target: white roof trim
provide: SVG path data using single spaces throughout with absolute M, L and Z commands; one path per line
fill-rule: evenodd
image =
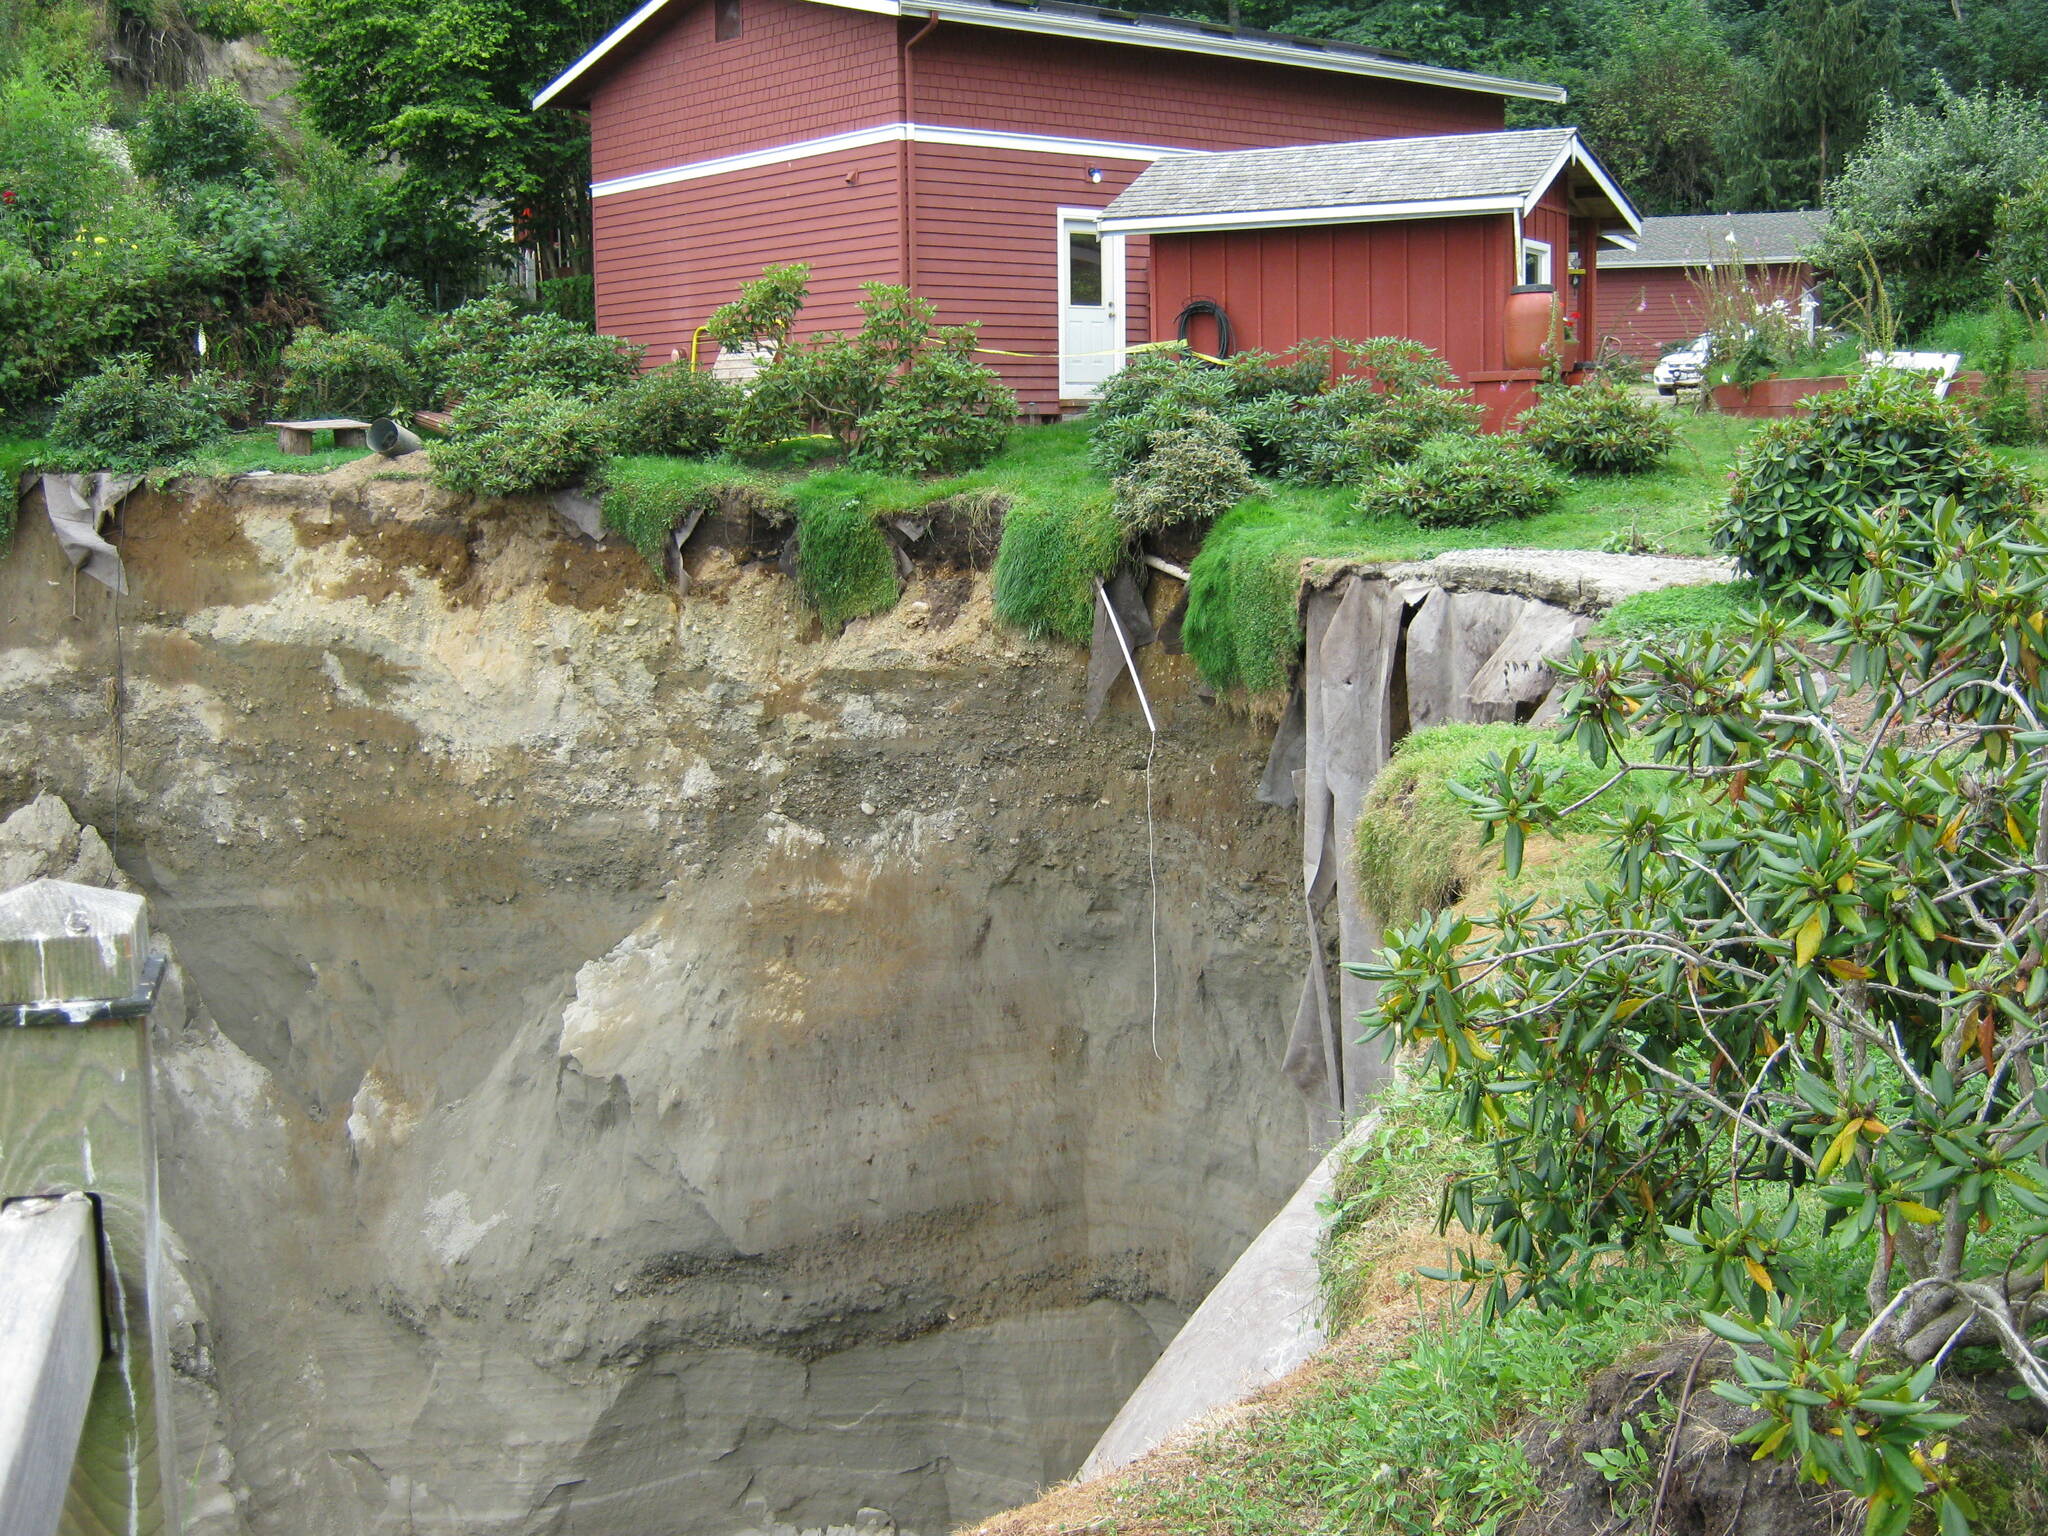
M 1196 53 L 1560 103 L 1568 98 L 1561 87 L 1358 54 L 1339 53 L 1306 46 L 1107 21 L 1093 18 L 934 0 L 810 0 L 815 3 L 887 16 L 931 17 L 970 25 Z M 649 0 L 547 85 L 531 100 L 535 109 L 551 104 L 671 1 Z
M 1524 201 L 1520 210 L 1525 218 L 1530 215 L 1559 175 L 1575 161 L 1588 173 L 1617 209 L 1633 233 L 1641 234 L 1641 217 L 1628 197 L 1621 191 L 1587 149 L 1574 129 L 1563 150 L 1549 169 L 1536 183 Z
M 1148 162 L 1174 155 L 1195 152 L 1187 149 L 895 122 L 616 177 L 589 184 L 592 197 L 616 195 L 882 144 L 902 141 L 1088 157 L 1097 159 Z
M 1452 217 L 1521 212 L 1522 200 L 1514 193 L 1484 197 L 1421 200 L 1204 214 L 1104 216 L 1099 226 L 1103 233 L 1144 234 L 1219 231 L 1325 224 L 1375 222 L 1430 217 Z

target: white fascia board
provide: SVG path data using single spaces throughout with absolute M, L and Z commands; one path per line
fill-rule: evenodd
M 885 16 L 925 16 L 971 25 L 1227 57 L 1558 103 L 1567 101 L 1567 91 L 1558 86 L 1305 47 L 1096 20 L 1077 16 L 1042 15 L 1028 10 L 994 11 L 984 6 L 961 6 L 915 0 L 811 0 L 818 3 Z M 531 101 L 536 109 L 550 104 L 671 1 L 649 0 L 546 86 Z
M 1325 224 L 1380 222 L 1431 217 L 1451 217 L 1520 212 L 1520 199 L 1511 195 L 1491 197 L 1309 207 L 1228 213 L 1193 213 L 1177 215 L 1104 215 L 1099 226 L 1103 233 L 1143 234 L 1211 232 Z
M 648 0 L 538 93 L 531 101 L 535 109 L 548 105 L 579 78 L 603 59 L 616 46 L 667 5 L 671 0 Z
M 589 185 L 592 197 L 609 196 L 748 170 L 759 169 L 842 151 L 904 141 L 1148 163 L 1168 156 L 1195 152 L 1187 149 L 895 122 L 613 178 Z
M 1574 130 L 1563 150 L 1546 173 L 1537 179 L 1520 209 L 1524 217 L 1532 214 L 1544 194 L 1562 171 L 1575 162 L 1587 172 L 1610 200 L 1633 233 L 1641 234 L 1641 218 L 1632 203 L 1585 147 Z
M 1567 101 L 1567 92 L 1559 86 L 1434 67 L 1397 60 L 1331 52 L 1315 48 L 1159 28 L 1023 10 L 995 12 L 981 6 L 951 6 L 940 0 L 905 0 L 903 14 L 926 15 L 962 24 L 1203 54 L 1417 83 L 1557 103 Z
M 1601 239 L 1624 252 L 1635 252 L 1639 247 L 1639 237 L 1637 233 L 1621 231 L 1602 231 Z

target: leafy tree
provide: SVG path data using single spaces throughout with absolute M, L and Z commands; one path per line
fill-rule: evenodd
M 1995 282 L 1992 266 L 1981 258 L 1993 245 L 2001 199 L 2034 179 L 2048 161 L 2048 114 L 2036 101 L 2012 91 L 1959 93 L 1944 89 L 1931 106 L 1892 105 L 1881 108 L 1868 140 L 1828 190 L 1831 222 L 1815 253 L 1816 264 L 1842 292 L 1874 305 L 1868 268 L 1873 265 L 1882 276 L 1886 299 L 1902 323 L 1911 327 L 1988 301 Z
M 1607 54 L 1573 92 L 1578 114 L 1589 141 L 1641 208 L 1650 213 L 1703 212 L 1711 206 L 1717 189 L 1728 105 L 1742 81 L 1722 27 L 1700 0 L 1669 0 L 1629 7 Z
M 416 196 L 447 211 L 491 207 L 501 234 L 516 223 L 535 240 L 546 272 L 587 268 L 588 133 L 578 113 L 531 110 L 530 96 L 579 53 L 613 15 L 613 6 L 592 0 L 546 5 L 534 0 L 431 0 L 417 8 L 397 9 L 381 0 L 266 0 L 263 15 L 271 41 L 304 72 L 296 91 L 313 125 L 346 149 L 398 168 Z
M 1936 1504 L 1944 1532 L 1966 1529 L 1967 1510 L 1935 1445 L 1945 1419 L 1926 1398 L 1939 1364 L 1973 1342 L 2002 1350 L 2029 1394 L 2048 1404 L 2040 1295 L 2048 1245 L 2048 760 L 2048 524 L 1975 524 L 1946 503 L 1922 513 L 1863 519 L 1863 573 L 1819 600 L 1829 622 L 1814 658 L 1769 610 L 1745 616 L 1725 634 L 1685 635 L 1567 659 L 1562 731 L 1598 764 L 1669 782 L 1606 821 L 1613 857 L 1605 874 L 1553 906 L 1508 899 L 1484 922 L 1446 911 L 1394 934 L 1380 965 L 1382 1026 L 1422 1049 L 1494 1167 L 1451 1188 L 1446 1213 L 1492 1242 L 1458 1261 L 1495 1306 L 1563 1301 L 1614 1248 L 1676 1243 L 1691 1290 L 1743 1353 L 1733 1394 L 1762 1414 L 1740 1438 L 1868 1501 L 1873 1536 L 1903 1531 L 1917 1499 Z M 1516 870 L 1528 835 L 1575 808 L 1546 798 L 1547 774 L 1513 751 L 1467 799 Z
M 1896 88 L 1902 72 L 1898 22 L 1872 13 L 1863 0 L 1785 0 L 1763 35 L 1764 68 L 1753 73 L 1751 89 L 1728 146 L 1729 175 L 1720 192 L 1724 208 L 1812 206 L 1862 139 L 1886 93 Z

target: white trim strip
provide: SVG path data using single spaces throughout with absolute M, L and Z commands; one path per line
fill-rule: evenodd
M 1342 223 L 1375 222 L 1426 217 L 1450 217 L 1520 212 L 1520 198 L 1511 194 L 1476 198 L 1340 205 L 1208 214 L 1108 216 L 1099 225 L 1105 233 L 1141 234 L 1212 231 Z
M 1164 27 L 945 0 L 812 0 L 817 3 L 885 16 L 933 17 L 963 24 L 1233 58 L 1558 103 L 1568 98 L 1562 87 L 1287 43 Z M 531 100 L 535 109 L 551 104 L 670 1 L 649 0 L 547 85 Z
M 884 124 L 607 179 L 590 185 L 592 197 L 615 195 L 741 171 L 764 168 L 813 157 L 882 144 L 909 141 L 921 143 L 1091 157 L 1109 160 L 1150 162 L 1172 155 L 1198 152 L 1187 149 L 897 122 Z

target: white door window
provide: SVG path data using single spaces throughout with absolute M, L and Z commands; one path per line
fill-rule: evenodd
M 1101 234 L 1097 227 L 1098 209 L 1061 209 L 1057 225 L 1060 317 L 1060 394 L 1063 399 L 1093 399 L 1109 376 L 1122 365 L 1124 341 L 1124 236 Z

